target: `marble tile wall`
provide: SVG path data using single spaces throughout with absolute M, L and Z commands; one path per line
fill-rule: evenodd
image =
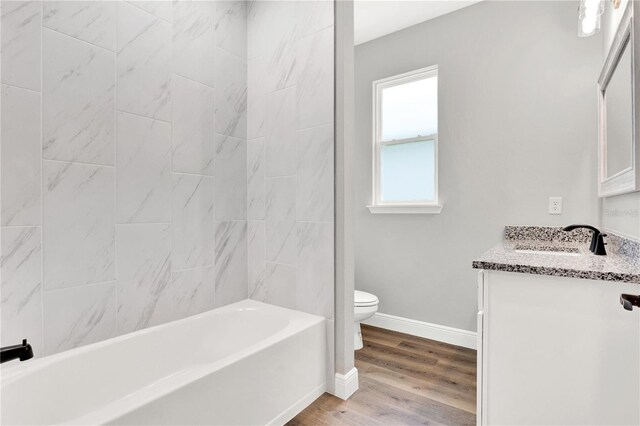
M 262 146 L 252 140 L 264 129 L 251 127 L 252 143 L 247 144 L 247 4 L 243 1 L 1 1 L 1 129 L 0 256 L 1 264 L 1 345 L 13 344 L 28 337 L 39 357 L 194 314 L 248 297 L 247 239 L 257 231 L 246 220 L 248 212 L 264 216 L 264 192 L 255 191 L 264 169 Z M 269 204 L 290 212 L 280 227 L 287 230 L 286 249 L 269 246 L 269 253 L 281 252 L 287 262 L 293 262 L 296 249 L 295 210 L 289 210 L 295 194 Z M 294 51 L 290 48 L 281 62 L 272 44 L 270 58 L 278 63 L 277 84 L 287 84 Z M 297 100 L 314 95 L 313 84 L 301 94 L 293 90 L 287 99 L 291 109 Z M 293 264 L 270 274 L 288 284 Z M 320 178 L 321 166 L 303 179 L 307 188 Z M 276 130 L 290 137 L 283 143 L 293 144 L 297 129 Z M 311 80 L 320 77 L 311 62 L 306 72 Z M 248 156 L 256 168 L 255 177 L 246 173 Z M 322 241 L 304 248 L 307 255 L 318 248 Z M 296 163 L 288 163 L 288 174 L 295 175 Z M 285 183 L 292 192 L 298 183 L 292 179 Z M 304 230 L 307 240 L 320 231 Z M 313 41 L 304 54 L 313 54 Z M 274 222 L 266 228 L 273 233 Z
M 247 82 L 248 88 L 247 111 L 247 219 L 249 297 L 262 301 L 323 316 L 332 320 L 334 297 L 334 150 L 333 116 L 334 106 L 334 36 L 333 1 L 253 1 L 248 4 L 247 23 Z
M 333 127 L 334 105 L 334 8 L 331 0 L 300 0 L 296 1 L 252 1 L 248 3 L 247 22 L 247 84 L 248 88 L 246 133 L 247 139 L 247 219 L 249 297 L 257 300 L 322 316 L 327 317 L 327 390 L 332 393 L 334 378 L 334 137 Z

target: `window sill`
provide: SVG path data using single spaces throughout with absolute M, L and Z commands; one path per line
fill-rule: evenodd
M 443 208 L 443 206 L 439 204 L 426 204 L 422 205 L 371 205 L 367 206 L 371 214 L 440 214 Z

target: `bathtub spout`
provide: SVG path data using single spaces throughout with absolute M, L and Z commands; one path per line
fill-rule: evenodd
M 27 343 L 27 339 L 24 339 L 22 344 L 14 345 L 0 348 L 0 363 L 2 363 L 16 359 L 23 361 L 33 358 L 33 351 L 31 345 Z

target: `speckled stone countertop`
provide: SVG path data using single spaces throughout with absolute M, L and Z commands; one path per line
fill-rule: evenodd
M 608 254 L 604 256 L 593 255 L 589 250 L 590 232 L 580 230 L 569 233 L 558 227 L 523 227 L 507 226 L 505 230 L 505 239 L 503 243 L 491 249 L 473 261 L 473 268 L 491 270 L 575 278 L 635 283 L 640 284 L 640 243 L 612 234 L 606 237 Z M 556 252 L 548 254 L 526 252 L 531 250 Z M 569 254 L 557 254 L 558 250 Z

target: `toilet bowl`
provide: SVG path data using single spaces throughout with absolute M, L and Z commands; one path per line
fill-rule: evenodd
M 355 324 L 354 329 L 354 350 L 360 350 L 363 346 L 361 327 L 360 323 L 374 315 L 377 312 L 379 300 L 375 295 L 366 292 L 355 290 L 354 295 L 354 320 Z

